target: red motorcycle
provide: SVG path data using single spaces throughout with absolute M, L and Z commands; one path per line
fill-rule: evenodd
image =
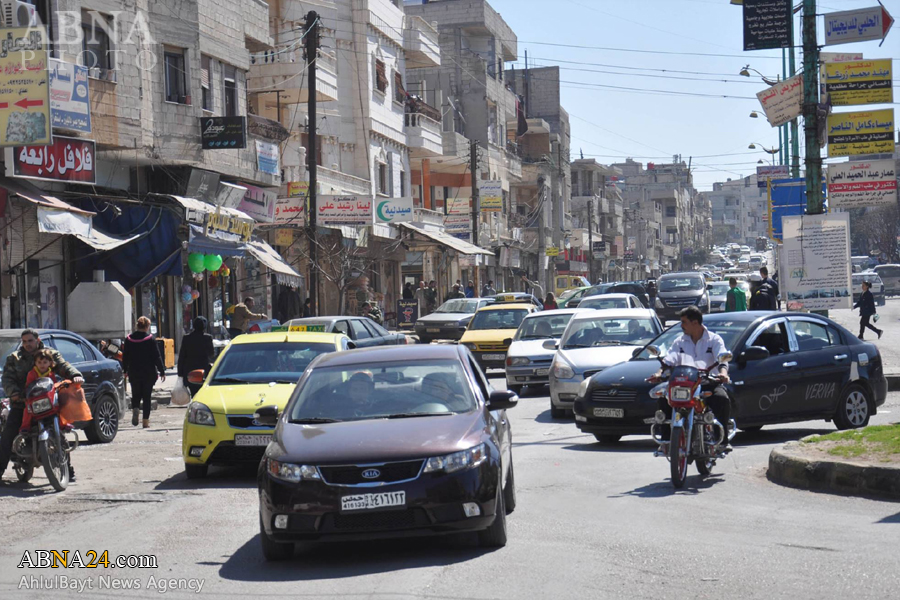
M 654 398 L 666 397 L 673 416 L 668 420 L 664 411 L 658 410 L 655 415 L 655 421 L 651 426 L 651 436 L 660 446 L 653 456 L 664 456 L 669 460 L 672 484 L 678 489 L 684 486 L 689 464 L 694 461 L 701 476 L 709 475 L 717 460 L 726 456 L 718 450 L 726 436 L 726 431 L 705 401 L 713 392 L 702 392 L 702 385 L 709 383 L 718 383 L 718 378 L 709 374 L 709 369 L 704 370 L 691 366 L 678 366 L 672 368 L 668 381 L 655 386 L 649 394 Z M 670 440 L 664 440 L 661 433 L 662 426 L 667 424 L 671 426 Z M 717 358 L 719 364 L 725 364 L 732 359 L 731 353 L 724 353 Z M 736 426 L 732 418 L 729 441 L 733 438 Z M 653 346 L 647 350 L 659 358 L 659 350 Z
M 64 423 L 60 416 L 61 408 L 59 389 L 73 384 L 68 380 L 55 383 L 49 378 L 39 378 L 25 389 L 25 410 L 30 416 L 30 427 L 28 431 L 22 432 L 14 439 L 12 461 L 18 480 L 24 482 L 30 480 L 36 467 L 42 465 L 49 481 L 55 490 L 64 492 L 69 482 L 69 453 L 78 447 L 78 434 L 69 425 Z M 74 441 L 68 441 L 65 436 L 70 433 L 74 435 Z

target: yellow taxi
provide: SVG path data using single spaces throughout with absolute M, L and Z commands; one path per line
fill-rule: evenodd
M 534 304 L 522 302 L 516 303 L 507 303 L 500 301 L 477 310 L 460 341 L 464 345 L 470 350 L 483 370 L 491 368 L 505 369 L 506 354 L 513 336 L 524 318 L 528 315 L 539 310 Z
M 238 336 L 223 351 L 204 380 L 202 370 L 190 373 L 189 381 L 204 384 L 188 406 L 183 426 L 183 458 L 187 478 L 203 478 L 211 464 L 259 463 L 272 437 L 273 428 L 259 423 L 254 417 L 255 410 L 264 405 L 277 405 L 282 412 L 297 383 L 311 361 L 321 354 L 352 349 L 353 343 L 344 334 L 322 333 L 323 326 L 294 326 L 282 331 Z

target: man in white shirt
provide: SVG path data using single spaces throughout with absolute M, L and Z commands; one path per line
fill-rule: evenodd
M 721 383 L 704 386 L 705 391 L 712 391 L 712 395 L 705 400 L 719 422 L 726 428 L 726 436 L 723 445 L 727 452 L 731 450 L 727 437 L 731 415 L 731 402 L 724 384 L 729 382 L 728 364 L 718 364 L 718 357 L 727 351 L 722 337 L 703 326 L 703 313 L 695 306 L 690 306 L 679 312 L 683 333 L 674 340 L 667 354 L 663 360 L 664 366 L 668 368 L 685 365 L 704 370 L 712 368 L 710 375 L 718 374 Z M 671 409 L 666 398 L 660 398 L 657 406 L 671 418 Z M 662 370 L 650 378 L 658 380 L 662 374 Z

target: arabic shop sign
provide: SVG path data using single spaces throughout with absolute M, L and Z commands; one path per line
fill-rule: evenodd
M 757 187 L 764 189 L 768 187 L 768 181 L 770 180 L 788 178 L 790 174 L 790 170 L 788 166 L 784 165 L 776 165 L 772 166 L 757 166 Z
M 745 51 L 778 48 L 785 48 L 791 46 L 792 28 L 792 0 L 743 0 L 743 45 Z
M 852 209 L 860 207 L 894 205 L 897 201 L 897 174 L 895 160 L 855 161 L 829 165 L 827 169 L 827 188 L 829 204 L 832 208 Z
M 480 212 L 502 212 L 502 182 L 498 180 L 487 180 L 485 181 L 479 181 L 478 184 L 480 203 Z
M 469 234 L 472 230 L 472 217 L 469 215 L 447 215 L 443 217 L 443 222 L 446 232 L 455 234 L 460 233 Z
M 244 183 L 243 185 L 247 190 L 242 201 L 238 207 L 239 210 L 254 218 L 257 222 L 270 223 L 274 221 L 274 212 L 277 196 L 276 192 L 268 190 Z
M 778 127 L 800 116 L 802 112 L 803 84 L 802 73 L 779 83 L 757 94 L 759 100 L 769 122 L 772 127 Z
M 208 232 L 226 232 L 238 236 L 242 242 L 247 242 L 251 239 L 254 226 L 254 222 L 237 216 L 220 211 L 206 213 L 206 218 L 205 225 Z
M 203 117 L 199 119 L 201 134 L 201 149 L 229 149 L 246 148 L 247 139 L 246 128 L 246 117 Z
M 278 175 L 280 171 L 279 162 L 280 162 L 279 151 L 279 146 L 276 144 L 255 140 L 257 155 L 257 167 L 259 171 L 273 175 Z
M 870 8 L 837 12 L 824 15 L 825 35 L 825 46 L 873 40 L 883 40 L 886 36 L 893 23 L 893 19 L 884 7 L 880 5 Z
M 380 199 L 376 201 L 375 220 L 376 223 L 388 223 L 409 222 L 413 221 L 413 200 L 411 196 L 402 198 Z
M 3 28 L 4 36 L 2 49 L 0 53 L 0 146 L 11 146 L 24 144 L 37 145 L 47 145 L 51 143 L 50 109 L 50 92 L 46 35 L 45 27 L 27 28 Z
M 317 224 L 321 226 L 364 226 L 373 224 L 373 201 L 370 197 L 322 195 L 317 197 L 316 214 Z
M 882 59 L 837 63 L 825 63 L 825 90 L 832 106 L 843 106 L 888 103 L 893 103 L 892 80 L 892 59 Z
M 831 114 L 828 118 L 827 127 L 828 157 L 832 157 L 884 153 L 894 153 L 895 143 L 893 135 L 894 127 L 894 110 L 889 108 L 881 110 Z
M 56 136 L 50 146 L 18 146 L 6 149 L 5 155 L 6 175 L 9 176 L 76 183 L 94 184 L 96 180 L 94 167 L 95 147 L 94 141 Z
M 88 92 L 88 67 L 68 63 L 51 58 L 49 75 L 51 122 L 52 126 L 91 134 L 91 123 L 90 100 Z
M 211 204 L 216 204 L 216 198 L 219 187 L 220 174 L 210 171 L 199 169 L 192 169 L 186 189 L 185 196 L 202 200 Z

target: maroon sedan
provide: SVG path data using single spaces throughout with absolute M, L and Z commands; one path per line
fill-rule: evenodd
M 291 557 L 294 542 L 305 540 L 380 538 L 478 531 L 481 544 L 494 547 L 506 544 L 506 516 L 516 505 L 509 422 L 504 411 L 515 406 L 519 398 L 510 391 L 494 391 L 465 346 L 419 346 L 365 349 L 319 356 L 306 370 L 282 415 L 274 406 L 260 407 L 255 418 L 277 426 L 258 473 L 261 539 L 264 556 L 271 561 Z

